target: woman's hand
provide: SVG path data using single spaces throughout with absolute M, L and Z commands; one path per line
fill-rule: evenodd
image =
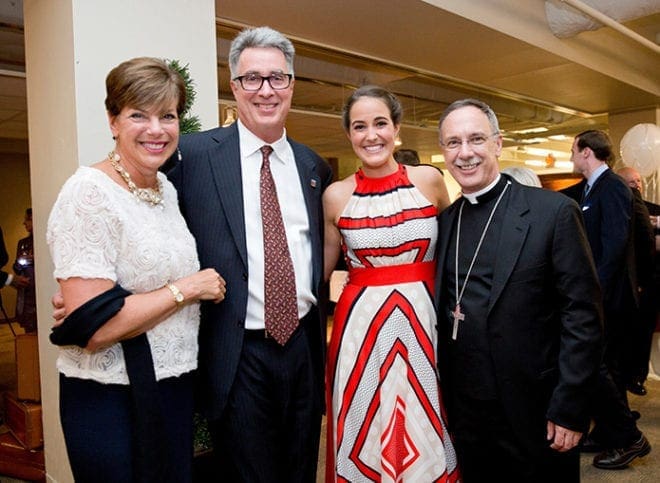
M 213 269 L 209 268 L 200 271 L 194 274 L 175 281 L 174 283 L 184 296 L 184 301 L 209 300 L 218 303 L 225 299 L 226 291 L 226 281 Z

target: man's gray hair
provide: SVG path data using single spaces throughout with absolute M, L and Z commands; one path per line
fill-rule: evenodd
M 487 117 L 492 130 L 492 134 L 499 133 L 499 125 L 496 114 L 489 105 L 482 101 L 475 99 L 468 98 L 455 101 L 446 108 L 440 117 L 438 126 L 440 131 L 444 121 L 449 114 L 454 111 L 461 108 L 470 106 L 475 107 L 483 112 Z
M 279 32 L 269 27 L 264 26 L 246 29 L 240 32 L 234 39 L 231 44 L 229 52 L 229 63 L 231 78 L 233 79 L 239 75 L 238 70 L 239 57 L 245 48 L 275 48 L 281 50 L 284 56 L 289 74 L 294 74 L 294 62 L 295 50 L 293 45 L 289 39 Z

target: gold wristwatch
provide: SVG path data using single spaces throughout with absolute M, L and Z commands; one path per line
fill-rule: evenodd
M 173 284 L 169 282 L 166 286 L 172 293 L 177 306 L 179 307 L 183 305 L 184 301 L 184 296 L 182 292 Z

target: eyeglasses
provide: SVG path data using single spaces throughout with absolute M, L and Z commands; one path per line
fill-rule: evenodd
M 472 148 L 483 145 L 490 138 L 499 135 L 499 132 L 496 132 L 490 135 L 477 134 L 472 136 L 466 140 L 462 140 L 457 138 L 452 138 L 445 142 L 440 142 L 440 145 L 444 147 L 447 150 L 455 150 L 460 149 L 465 142 Z
M 264 81 L 268 81 L 271 88 L 275 90 L 282 90 L 287 88 L 290 86 L 293 75 L 291 74 L 277 73 L 267 76 L 263 76 L 254 73 L 250 73 L 245 75 L 235 77 L 233 80 L 238 81 L 243 89 L 247 91 L 258 91 L 262 88 Z

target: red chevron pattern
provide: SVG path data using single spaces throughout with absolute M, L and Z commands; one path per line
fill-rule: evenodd
M 400 166 L 398 173 L 377 180 L 366 178 L 359 171 L 356 177 L 358 188 L 342 213 L 340 224 L 349 271 L 349 280 L 335 309 L 333 330 L 328 357 L 328 462 L 327 481 L 352 482 L 457 481 L 459 477 L 454 450 L 443 420 L 444 413 L 435 366 L 436 334 L 432 294 L 434 266 L 433 256 L 437 237 L 436 208 L 408 181 L 405 168 Z M 394 267 L 396 283 L 388 284 Z M 351 271 L 361 274 L 351 279 Z

